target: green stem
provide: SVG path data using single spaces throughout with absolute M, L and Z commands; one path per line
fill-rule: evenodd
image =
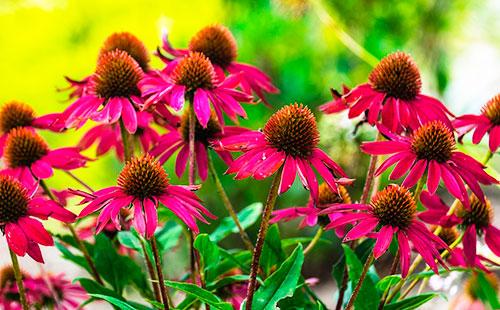
M 492 151 L 488 149 L 487 153 L 485 157 L 482 162 L 485 166 L 493 156 L 494 154 L 495 153 L 491 152 Z
M 119 122 L 120 126 L 120 129 L 122 141 L 124 149 L 124 161 L 126 162 L 131 159 L 134 155 L 134 150 L 133 146 L 130 142 L 130 136 L 128 132 L 126 130 L 124 123 L 122 119 L 121 118 Z
M 257 282 L 257 276 L 259 269 L 259 263 L 266 235 L 269 225 L 269 221 L 277 199 L 279 188 L 282 172 L 282 167 L 276 173 L 273 179 L 266 202 L 259 231 L 255 248 L 253 252 L 249 284 L 247 292 L 246 305 L 246 310 L 252 310 L 252 306 L 253 298 L 256 288 Z
M 251 252 L 253 252 L 253 245 L 248 235 L 242 226 L 239 220 L 236 212 L 218 176 L 214 166 L 212 157 L 209 153 L 208 164 L 210 173 L 216 186 L 218 192 L 226 209 L 233 220 L 238 229 L 240 237 L 245 245 L 246 248 Z
M 320 239 L 324 231 L 322 227 L 319 227 L 315 235 L 311 241 L 305 249 L 304 248 L 303 254 L 305 255 L 311 251 L 313 249 Z
M 415 201 L 418 201 L 421 193 L 424 187 L 425 182 L 425 178 L 423 177 L 421 178 L 420 178 L 417 184 L 416 188 L 414 192 L 414 197 Z
M 156 265 L 156 269 L 158 277 L 161 295 L 163 302 L 164 309 L 167 310 L 169 309 L 169 301 L 166 286 L 164 280 L 164 278 L 161 263 L 161 259 L 157 245 L 156 238 L 153 236 L 150 241 Z
M 17 257 L 17 256 L 9 247 L 9 252 L 11 257 L 13 270 L 14 270 L 14 274 L 18 289 L 20 298 L 20 302 L 22 306 L 23 310 L 29 310 L 29 307 L 23 282 L 23 278 L 22 274 L 20 270 L 19 263 Z
M 102 285 L 104 284 L 98 272 L 86 247 L 83 242 L 78 236 L 74 228 L 71 223 L 66 223 L 66 226 L 70 231 L 79 249 L 82 253 L 90 269 L 90 273 L 98 283 Z M 50 189 L 47 185 L 44 180 L 39 180 L 39 183 L 43 190 L 46 195 L 50 197 L 50 199 L 57 202 L 56 198 Z
M 356 300 L 362 285 L 366 277 L 368 271 L 371 265 L 374 261 L 374 257 L 373 253 L 371 253 L 364 264 L 362 272 L 355 288 L 352 294 L 346 307 L 346 310 L 350 310 L 354 308 L 355 299 Z
M 391 270 L 389 275 L 393 275 L 395 274 L 399 263 L 400 253 L 399 251 L 398 251 L 394 258 L 392 266 L 391 265 Z M 378 309 L 381 310 L 384 308 L 385 302 L 385 301 L 390 290 L 390 286 L 389 286 L 385 289 L 379 304 Z
M 161 302 L 162 300 L 159 284 L 158 277 L 152 264 L 151 259 L 146 249 L 145 241 L 141 238 L 140 239 L 141 245 L 145 260 L 146 265 L 151 278 L 152 285 L 154 292 L 156 301 Z
M 189 170 L 188 168 L 189 176 L 189 185 L 194 185 L 196 176 L 195 175 L 195 165 L 196 161 L 195 144 L 195 136 L 196 122 L 196 118 L 194 113 L 194 109 L 191 105 L 189 108 L 189 137 L 188 141 L 189 145 Z

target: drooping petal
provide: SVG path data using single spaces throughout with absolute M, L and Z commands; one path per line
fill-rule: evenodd
M 476 228 L 475 224 L 474 224 L 467 226 L 463 239 L 463 243 L 465 258 L 465 260 L 468 266 L 474 266 L 474 263 L 476 259 L 476 253 L 477 241 Z
M 380 256 L 386 252 L 392 240 L 393 235 L 395 231 L 393 227 L 389 225 L 385 225 L 379 230 L 376 242 L 374 246 L 373 252 L 375 259 L 378 259 Z

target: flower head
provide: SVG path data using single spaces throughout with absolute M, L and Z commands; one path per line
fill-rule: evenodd
M 448 116 L 453 116 L 442 103 L 431 97 L 421 94 L 421 80 L 419 70 L 411 56 L 402 52 L 397 52 L 384 57 L 369 75 L 369 82 L 358 86 L 343 97 L 349 108 L 349 118 L 353 118 L 365 113 L 367 122 L 373 125 L 382 124 L 393 132 L 400 133 L 404 130 L 414 130 L 424 123 L 434 120 L 439 120 L 452 129 Z
M 111 221 L 117 229 L 121 230 L 121 223 L 119 215 L 122 208 L 129 209 L 133 207 L 133 224 L 139 233 L 149 238 L 153 236 L 158 224 L 157 209 L 160 202 L 164 205 L 183 221 L 193 231 L 197 232 L 196 219 L 206 223 L 204 216 L 214 217 L 209 211 L 202 206 L 198 197 L 192 191 L 199 187 L 193 186 L 178 186 L 170 184 L 167 173 L 149 154 L 129 160 L 118 177 L 118 186 L 106 188 L 91 194 L 75 191 L 76 194 L 84 197 L 82 204 L 89 203 L 81 212 L 79 217 L 84 217 L 101 209 L 97 222 L 96 232 L 100 233 L 107 225 Z
M 44 262 L 38 245 L 53 246 L 53 240 L 50 234 L 46 231 L 41 222 L 35 219 L 35 217 L 45 220 L 49 217 L 68 223 L 75 221 L 75 215 L 70 212 L 55 202 L 42 197 L 34 197 L 36 188 L 29 189 L 11 176 L 0 174 L 0 208 L 0 231 L 4 233 L 8 245 L 13 252 L 20 256 L 27 254 L 35 260 L 39 262 Z
M 53 176 L 53 169 L 70 170 L 83 167 L 88 159 L 80 154 L 78 148 L 63 148 L 50 150 L 46 142 L 31 128 L 24 127 L 12 129 L 8 136 L 5 145 L 4 156 L 7 167 L 6 171 L 28 185 L 34 179 L 45 179 Z
M 97 122 L 106 123 L 115 123 L 121 118 L 128 132 L 134 134 L 137 128 L 137 113 L 135 109 L 135 104 L 142 104 L 138 83 L 143 77 L 144 73 L 138 63 L 126 52 L 121 50 L 116 49 L 105 53 L 100 56 L 98 62 L 95 72 L 90 78 L 87 93 L 72 104 L 62 113 L 62 119 L 64 120 L 66 127 L 81 127 L 90 118 Z
M 376 171 L 376 175 L 379 175 L 391 166 L 397 164 L 390 175 L 390 179 L 397 179 L 408 173 L 402 185 L 406 187 L 412 187 L 427 173 L 427 187 L 431 193 L 435 193 L 441 179 L 452 195 L 467 204 L 468 200 L 467 190 L 464 183 L 468 185 L 474 194 L 483 199 L 484 195 L 479 184 L 491 185 L 499 183 L 496 179 L 487 174 L 483 165 L 471 157 L 455 149 L 455 141 L 452 131 L 443 123 L 439 121 L 432 121 L 416 129 L 410 137 L 397 136 L 380 127 L 381 131 L 390 141 L 368 142 L 362 144 L 361 148 L 365 153 L 381 155 L 394 154 L 384 161 Z
M 296 103 L 284 107 L 272 115 L 262 131 L 252 131 L 222 139 L 217 143 L 216 148 L 235 152 L 245 152 L 230 165 L 226 173 L 236 173 L 235 179 L 241 179 L 252 176 L 258 180 L 266 178 L 273 174 L 279 169 L 283 167 L 279 192 L 284 193 L 291 187 L 297 172 L 304 187 L 310 190 L 314 201 L 318 202 L 318 181 L 312 168 L 313 166 L 329 186 L 337 193 L 337 183 L 345 184 L 350 182 L 342 168 L 317 147 L 319 139 L 319 135 L 314 116 L 308 107 Z M 338 175 L 342 179 L 335 179 Z
M 461 136 L 473 130 L 472 142 L 477 145 L 488 132 L 489 135 L 489 149 L 494 154 L 500 145 L 500 94 L 499 94 L 492 98 L 482 107 L 480 115 L 475 115 L 469 114 L 458 117 L 454 120 L 453 124 L 457 129 Z
M 128 32 L 118 32 L 110 35 L 104 42 L 99 53 L 99 58 L 100 58 L 110 51 L 119 50 L 127 52 L 127 54 L 133 58 L 142 69 L 144 71 L 148 71 L 149 67 L 150 58 L 149 53 L 143 42 L 139 40 L 136 36 Z
M 336 228 L 342 225 L 353 224 L 353 228 L 344 236 L 344 241 L 354 240 L 364 236 L 375 238 L 376 242 L 373 251 L 376 259 L 386 252 L 394 236 L 396 237 L 398 242 L 402 274 L 405 278 L 409 268 L 411 252 L 410 251 L 410 241 L 418 253 L 422 255 L 424 260 L 434 272 L 439 273 L 435 260 L 445 267 L 447 267 L 440 256 L 438 249 L 449 248 L 442 240 L 430 232 L 424 224 L 416 218 L 416 203 L 411 193 L 404 187 L 396 185 L 390 185 L 376 194 L 369 205 L 343 205 L 333 206 L 324 210 L 319 214 L 340 214 L 341 216 L 326 227 L 326 229 Z
M 239 76 L 238 82 L 246 94 L 250 96 L 254 93 L 265 103 L 269 105 L 265 97 L 265 93 L 277 93 L 278 89 L 273 85 L 269 76 L 256 67 L 246 64 L 236 62 L 237 52 L 237 44 L 235 39 L 230 30 L 221 25 L 210 25 L 202 29 L 192 37 L 189 43 L 189 49 L 177 49 L 173 48 L 169 41 L 167 36 L 164 37 L 163 44 L 163 49 L 176 58 L 173 60 L 160 54 L 158 55 L 169 65 L 178 61 L 178 58 L 183 57 L 191 52 L 196 52 L 203 53 L 210 61 L 220 77 L 226 70 L 230 74 Z

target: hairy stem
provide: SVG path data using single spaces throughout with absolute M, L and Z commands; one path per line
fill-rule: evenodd
M 14 270 L 14 274 L 18 289 L 20 300 L 21 305 L 23 310 L 27 310 L 31 309 L 29 307 L 23 282 L 23 277 L 20 269 L 19 264 L 17 257 L 17 256 L 9 247 L 9 252 L 11 257 L 13 270 Z
M 252 308 L 253 297 L 256 289 L 257 280 L 257 276 L 259 269 L 259 263 L 266 235 L 269 225 L 269 221 L 277 199 L 279 188 L 280 181 L 282 173 L 282 168 L 280 168 L 274 177 L 271 185 L 264 210 L 255 248 L 253 252 L 251 267 L 249 286 L 248 286 L 246 302 L 246 310 L 251 310 Z
M 223 204 L 237 227 L 239 232 L 240 237 L 242 240 L 246 248 L 251 252 L 253 251 L 253 245 L 248 235 L 242 226 L 239 220 L 236 212 L 218 176 L 214 166 L 212 157 L 209 153 L 209 163 L 208 161 L 210 173 L 213 179 L 217 189 L 217 191 L 222 200 Z
M 346 307 L 346 310 L 349 310 L 354 309 L 354 304 L 356 300 L 362 285 L 366 277 L 368 271 L 370 267 L 374 260 L 374 256 L 373 253 L 371 253 L 364 264 L 362 272 L 355 288 L 352 294 Z
M 150 241 L 155 261 L 156 265 L 156 269 L 158 277 L 161 295 L 164 307 L 165 310 L 169 310 L 169 302 L 166 285 L 165 284 L 164 279 L 161 262 L 161 259 L 157 245 L 156 238 L 153 236 Z

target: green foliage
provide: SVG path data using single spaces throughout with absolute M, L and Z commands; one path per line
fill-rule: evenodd
M 268 275 L 274 271 L 285 258 L 285 254 L 283 250 L 281 242 L 281 238 L 278 225 L 274 224 L 275 225 L 270 226 L 265 239 L 261 257 L 260 260 L 260 265 L 263 269 L 266 275 Z
M 257 221 L 262 211 L 263 206 L 262 203 L 253 203 L 240 211 L 237 215 L 242 227 L 245 229 L 249 228 L 252 225 Z M 232 233 L 238 233 L 238 229 L 236 225 L 231 217 L 226 217 L 221 221 L 216 229 L 210 234 L 210 238 L 215 242 L 219 242 Z
M 219 297 L 212 293 L 196 285 L 189 283 L 178 282 L 172 281 L 165 281 L 165 284 L 169 287 L 173 288 L 173 289 L 182 291 L 189 295 L 196 297 L 200 301 L 207 304 L 212 307 L 216 309 L 225 310 L 233 310 L 231 304 L 222 301 Z
M 431 300 L 435 297 L 440 295 L 437 293 L 425 293 L 423 294 L 414 296 L 395 302 L 385 305 L 384 310 L 407 310 L 416 309 L 420 306 Z

